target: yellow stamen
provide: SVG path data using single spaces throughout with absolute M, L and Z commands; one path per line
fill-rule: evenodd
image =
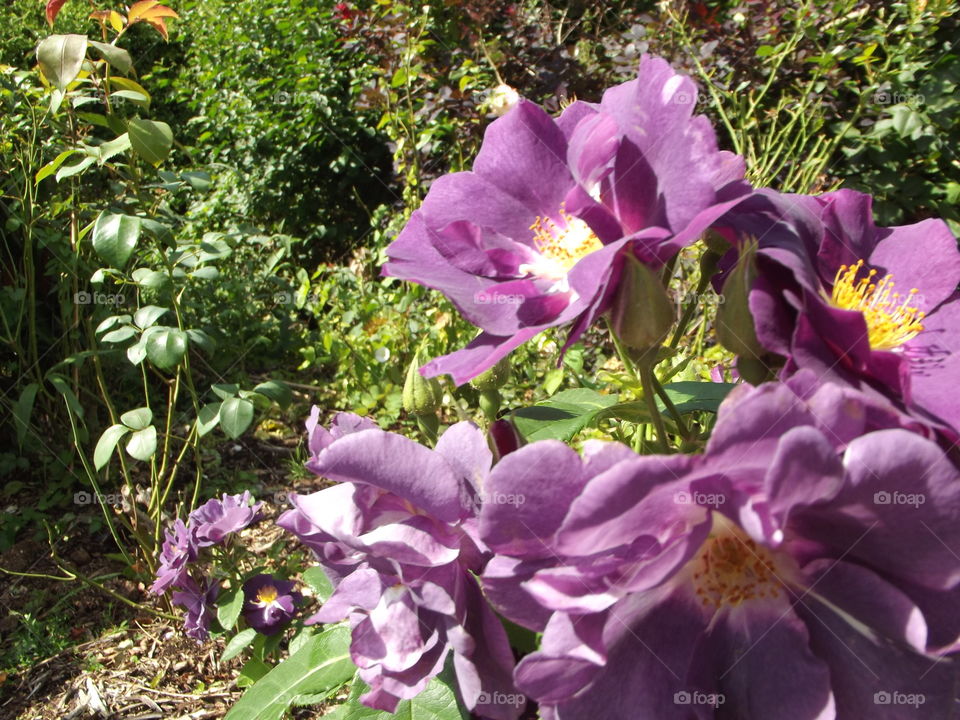
M 916 300 L 917 288 L 911 289 L 905 297 L 893 291 L 894 285 L 892 275 L 888 274 L 877 282 L 873 281 L 878 272 L 872 268 L 866 276 L 858 280 L 858 275 L 863 266 L 863 260 L 859 260 L 853 266 L 841 265 L 835 277 L 832 295 L 832 303 L 839 308 L 861 311 L 867 324 L 870 347 L 879 350 L 891 350 L 910 340 L 924 329 L 921 321 L 926 314 L 913 304 Z
M 720 532 L 712 536 L 706 541 L 699 554 L 693 561 L 695 569 L 692 576 L 696 595 L 704 606 L 712 606 L 718 610 L 725 606 L 736 607 L 746 601 L 763 598 L 771 599 L 779 597 L 782 585 L 777 576 L 773 556 L 770 550 L 744 535 L 739 529 L 721 526 Z
M 570 216 L 561 204 L 560 212 L 561 224 L 557 224 L 551 219 L 538 216 L 530 228 L 534 233 L 534 245 L 549 266 L 543 274 L 554 276 L 566 274 L 585 256 L 603 247 L 602 243 L 593 231 L 583 220 Z
M 257 600 L 260 604 L 265 605 L 272 603 L 278 598 L 278 590 L 273 585 L 267 585 L 260 589 L 257 594 Z

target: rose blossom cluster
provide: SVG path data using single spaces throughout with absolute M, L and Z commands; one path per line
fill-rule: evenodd
M 221 588 L 220 579 L 208 569 L 209 559 L 202 556 L 204 550 L 225 544 L 229 537 L 257 521 L 262 503 L 255 503 L 249 492 L 233 495 L 224 494 L 221 499 L 213 498 L 189 514 L 186 522 L 178 518 L 164 536 L 155 581 L 150 588 L 153 593 L 161 594 L 173 588 L 172 603 L 185 609 L 184 625 L 186 634 L 200 642 L 208 639 L 210 626 L 216 612 L 215 604 Z M 242 611 L 249 626 L 266 635 L 275 634 L 294 616 L 296 606 L 303 598 L 293 589 L 293 583 L 261 574 L 248 579 L 243 585 L 244 601 Z
M 665 335 L 663 275 L 679 251 L 710 234 L 715 288 L 726 295 L 716 334 L 738 357 L 735 387 L 720 406 L 709 439 L 699 454 L 640 454 L 619 442 L 588 440 L 579 451 L 558 440 L 519 443 L 500 419 L 485 433 L 467 421 L 449 426 L 432 449 L 345 412 L 323 425 L 316 407 L 307 424 L 311 470 L 334 484 L 315 493 L 295 496 L 278 523 L 312 551 L 336 590 L 307 623 L 349 623 L 352 659 L 369 688 L 360 701 L 388 713 L 420 693 L 449 662 L 461 700 L 477 719 L 517 720 L 536 711 L 546 720 L 737 718 L 751 720 L 890 720 L 955 717 L 960 681 L 954 655 L 960 648 L 960 481 L 955 443 L 960 437 L 960 404 L 953 398 L 960 345 L 960 255 L 955 238 L 940 219 L 890 229 L 874 225 L 869 196 L 846 190 L 808 197 L 750 187 L 741 158 L 718 149 L 713 127 L 695 109 L 696 86 L 661 59 L 643 57 L 637 79 L 607 90 L 599 104 L 574 102 L 555 118 L 525 99 L 490 124 L 472 170 L 439 178 L 389 250 L 384 273 L 441 291 L 481 333 L 468 346 L 424 365 L 423 376 L 451 375 L 457 384 L 476 378 L 547 327 L 568 327 L 567 347 L 605 315 L 624 345 L 649 360 Z M 170 536 L 169 572 L 190 561 L 189 528 L 180 524 Z M 537 646 L 515 642 L 519 626 Z

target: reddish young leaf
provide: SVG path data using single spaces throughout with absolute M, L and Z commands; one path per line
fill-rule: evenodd
M 46 18 L 50 26 L 53 26 L 56 17 L 67 0 L 48 0 L 45 10 L 46 14 Z
M 162 35 L 165 40 L 169 40 L 167 27 L 163 18 L 158 18 L 154 19 L 148 18 L 142 18 L 147 22 L 153 27 Z
M 142 16 L 149 10 L 159 4 L 159 0 L 138 0 L 138 2 L 133 3 L 130 7 L 128 14 L 129 22 L 131 24 L 142 19 Z

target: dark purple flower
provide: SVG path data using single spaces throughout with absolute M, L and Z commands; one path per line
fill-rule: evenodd
M 464 703 L 480 716 L 497 720 L 516 720 L 521 708 L 483 700 L 512 694 L 513 657 L 503 627 L 484 599 L 474 575 L 482 569 L 485 557 L 473 539 L 480 486 L 493 460 L 482 432 L 467 422 L 449 427 L 432 451 L 404 437 L 385 432 L 352 415 L 338 414 L 328 431 L 318 427 L 316 413 L 309 422 L 311 457 L 307 467 L 339 484 L 309 495 L 290 497 L 294 509 L 283 514 L 277 522 L 311 548 L 336 583 L 335 592 L 308 622 L 333 622 L 348 618 L 352 628 L 351 655 L 370 691 L 361 698 L 366 705 L 392 712 L 400 700 L 415 697 L 440 670 L 451 652 Z
M 215 611 L 214 603 L 219 593 L 220 585 L 215 578 L 204 579 L 199 583 L 191 576 L 185 575 L 179 583 L 180 590 L 173 593 L 172 600 L 174 604 L 185 608 L 186 614 L 184 621 L 186 634 L 201 643 L 209 637 L 209 627 L 213 619 Z
M 206 547 L 220 543 L 229 534 L 245 528 L 257 519 L 257 515 L 262 503 L 251 504 L 252 498 L 248 490 L 242 494 L 232 495 L 223 494 L 222 499 L 213 498 L 192 512 L 188 519 L 188 525 L 194 528 L 199 546 Z
M 664 720 L 723 717 L 776 719 L 952 718 L 957 669 L 944 655 L 960 648 L 960 616 L 953 611 L 960 593 L 960 473 L 933 441 L 901 426 L 904 417 L 882 403 L 844 386 L 817 385 L 809 372 L 790 382 L 736 390 L 725 403 L 704 457 L 646 456 L 613 461 L 622 450 L 609 451 L 609 459 L 590 470 L 591 456 L 579 460 L 564 446 L 535 443 L 507 456 L 492 472 L 488 482 L 500 493 L 533 493 L 546 477 L 573 477 L 552 494 L 529 495 L 521 517 L 506 533 L 496 506 L 483 506 L 480 536 L 498 553 L 483 573 L 484 586 L 507 616 L 543 631 L 541 649 L 523 659 L 515 671 L 519 689 L 538 700 L 542 717 L 554 720 L 593 720 L 601 707 L 605 716 Z M 521 470 L 537 465 L 532 478 Z
M 295 582 L 277 579 L 268 574 L 261 574 L 247 580 L 243 586 L 244 598 L 243 613 L 248 625 L 264 635 L 272 635 L 279 631 L 294 615 L 296 607 L 302 600 L 302 595 L 294 590 Z
M 757 276 L 748 298 L 758 341 L 766 350 L 786 357 L 785 377 L 802 368 L 811 368 L 824 378 L 882 392 L 933 424 L 952 427 L 951 437 L 960 437 L 960 403 L 945 389 L 960 383 L 960 304 L 956 290 L 960 281 L 960 253 L 956 240 L 943 220 L 930 219 L 910 225 L 878 229 L 873 222 L 870 195 L 842 189 L 816 197 L 781 195 L 767 190 L 737 207 L 725 220 L 739 237 L 758 237 Z
M 172 586 L 182 586 L 184 580 L 187 576 L 187 565 L 197 559 L 198 545 L 195 533 L 192 528 L 188 528 L 181 519 L 177 519 L 174 524 L 172 530 L 165 531 L 165 540 L 162 546 L 159 565 L 156 573 L 157 577 L 151 588 L 151 593 L 162 594 Z
M 571 324 L 568 346 L 611 305 L 627 252 L 656 270 L 747 194 L 742 158 L 718 150 L 714 131 L 706 117 L 693 115 L 698 91 L 690 79 L 675 73 L 664 60 L 644 56 L 637 79 L 607 90 L 600 104 L 573 102 L 557 120 L 526 100 L 489 126 L 472 171 L 450 174 L 435 181 L 423 203 L 390 247 L 384 273 L 441 290 L 482 333 L 464 349 L 433 361 L 421 369 L 427 377 L 449 372 L 458 384 L 477 376 L 544 328 Z

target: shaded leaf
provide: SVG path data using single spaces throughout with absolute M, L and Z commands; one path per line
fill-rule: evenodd
M 157 166 L 168 156 L 172 148 L 173 136 L 169 125 L 163 122 L 135 118 L 128 121 L 128 128 L 131 144 L 135 152 L 148 162 Z
M 238 438 L 251 424 L 254 414 L 254 404 L 246 399 L 231 397 L 223 401 L 220 410 L 220 424 L 226 435 L 232 439 Z
M 128 427 L 126 427 L 122 424 L 115 424 L 107 428 L 100 437 L 94 451 L 94 465 L 96 470 L 102 469 L 109 461 L 120 439 L 130 431 Z
M 92 240 L 94 250 L 100 258 L 114 268 L 121 269 L 125 266 L 137 243 L 140 233 L 140 222 L 138 218 L 131 216 L 105 213 L 101 213 L 94 224 Z
M 86 55 L 87 39 L 85 35 L 70 34 L 66 35 L 51 35 L 40 42 L 37 48 L 37 58 L 41 71 L 46 79 L 61 92 L 65 92 L 68 85 L 76 79 L 79 74 Z

